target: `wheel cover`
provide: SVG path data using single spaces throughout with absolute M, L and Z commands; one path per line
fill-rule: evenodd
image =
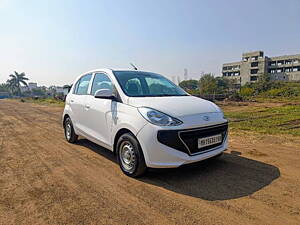
M 72 129 L 71 124 L 69 120 L 66 121 L 65 130 L 66 137 L 69 141 L 71 137 L 71 133 Z
M 119 152 L 119 156 L 122 166 L 124 169 L 124 170 L 128 171 L 128 172 L 133 170 L 135 168 L 136 164 L 136 158 L 133 145 L 129 142 L 127 141 L 125 141 L 121 143 Z

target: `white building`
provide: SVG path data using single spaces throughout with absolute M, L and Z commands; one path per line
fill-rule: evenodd
M 28 83 L 28 88 L 30 91 L 34 89 L 37 89 L 38 87 L 37 83 L 31 82 Z

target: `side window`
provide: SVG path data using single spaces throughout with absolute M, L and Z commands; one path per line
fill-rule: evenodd
M 110 79 L 106 74 L 102 73 L 96 73 L 94 79 L 92 87 L 91 95 L 95 95 L 96 91 L 97 91 L 101 89 L 108 89 L 112 90 L 112 83 Z
M 89 84 L 92 76 L 91 74 L 87 74 L 80 78 L 80 79 L 76 84 L 74 90 L 74 94 L 81 95 L 87 95 Z

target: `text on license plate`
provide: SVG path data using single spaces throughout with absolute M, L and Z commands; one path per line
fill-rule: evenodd
M 220 134 L 218 135 L 216 135 L 203 138 L 199 138 L 198 141 L 198 148 L 202 148 L 208 146 L 220 143 L 222 142 L 222 135 Z

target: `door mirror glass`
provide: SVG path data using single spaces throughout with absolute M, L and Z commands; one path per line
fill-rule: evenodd
M 113 99 L 115 98 L 111 89 L 100 89 L 96 91 L 94 97 L 97 98 L 109 99 Z

